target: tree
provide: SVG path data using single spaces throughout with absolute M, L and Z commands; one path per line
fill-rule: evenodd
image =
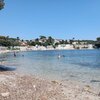
M 97 42 L 96 40 L 95 46 L 96 48 L 100 48 L 100 37 L 97 37 Z
M 39 39 L 37 38 L 36 37 L 35 42 L 39 42 Z
M 65 44 L 65 41 L 63 39 L 61 42 L 60 40 L 60 44 Z
M 33 40 L 30 44 L 31 46 L 35 46 L 36 44 Z
M 23 38 L 21 41 L 22 42 L 24 42 Z
M 17 38 L 18 42 L 20 39 L 18 36 Z
M 47 37 L 43 36 L 40 36 L 40 39 L 45 39 Z
M 97 41 L 100 41 L 100 37 L 99 38 L 98 36 Z
M 72 39 L 73 40 L 75 40 L 74 36 Z
M 95 46 L 96 48 L 100 48 L 100 44 L 98 43 L 96 43 Z
M 7 36 L 6 38 L 8 41 L 9 37 L 9 36 Z
M 5 4 L 4 5 L 4 0 L 0 0 L 0 10 L 3 9 Z
M 65 40 L 65 44 L 68 44 L 68 42 L 69 41 Z
M 0 40 L 0 46 L 7 46 L 5 47 L 11 46 L 11 42 L 7 40 Z
M 72 44 L 73 42 L 73 40 L 69 40 L 69 43 Z
M 49 35 L 47 42 L 50 44 L 48 45 L 53 45 L 54 43 L 54 39 L 50 36 Z
M 6 37 L 4 36 L 0 36 L 0 40 L 4 40 L 2 39 L 6 40 Z
M 55 43 L 55 47 L 56 47 L 61 43 Z

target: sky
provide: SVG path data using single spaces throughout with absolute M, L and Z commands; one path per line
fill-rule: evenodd
M 98 37 L 100 37 L 100 0 L 5 0 L 5 7 L 4 9 L 0 11 L 0 35 L 3 35 L 13 37 L 19 37 L 22 39 L 33 39 L 40 36 L 41 35 L 47 36 L 51 36 L 58 39 L 71 39 L 74 37 L 75 39 L 94 40 Z

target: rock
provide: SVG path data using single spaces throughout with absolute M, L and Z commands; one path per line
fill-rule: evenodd
M 99 91 L 98 96 L 100 96 L 100 92 Z
M 83 90 L 88 92 L 91 93 L 91 90 L 90 92 L 91 88 L 89 85 L 86 85 L 83 89 Z
M 11 94 L 8 92 L 4 92 L 6 93 L 1 93 L 1 96 L 3 97 L 7 97 Z
M 58 82 L 56 81 L 50 81 L 53 82 L 51 83 L 58 84 Z
M 34 88 L 37 88 L 35 87 L 37 86 L 33 85 Z
M 90 82 L 92 83 L 93 82 L 100 82 L 100 80 L 91 80 Z
M 36 86 L 34 84 L 33 87 L 35 90 L 36 92 Z
M 70 77 L 76 77 L 74 75 L 70 75 Z
M 47 96 L 42 96 L 41 95 L 40 100 L 48 100 Z

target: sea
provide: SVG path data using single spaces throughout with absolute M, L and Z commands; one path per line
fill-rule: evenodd
M 0 54 L 0 61 L 2 62 L 6 62 L 4 64 L 5 66 L 13 68 L 14 67 L 16 68 L 15 72 L 18 72 L 24 74 L 28 74 L 40 76 L 46 78 L 53 79 L 68 80 L 72 80 L 84 82 L 89 83 L 89 82 L 98 83 L 96 82 L 100 83 L 100 49 L 97 49 L 93 50 L 59 50 L 35 51 L 20 52 L 16 52 L 16 56 L 15 57 L 13 51 L 12 53 Z M 4 63 L 0 63 L 2 64 Z

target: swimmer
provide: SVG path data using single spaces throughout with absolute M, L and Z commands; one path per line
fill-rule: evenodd
M 16 57 L 15 51 L 14 53 L 14 57 Z
M 24 57 L 24 55 L 21 56 Z
M 58 55 L 58 59 L 62 58 L 60 57 L 62 56 Z
M 62 55 L 62 57 L 65 57 L 65 55 Z

